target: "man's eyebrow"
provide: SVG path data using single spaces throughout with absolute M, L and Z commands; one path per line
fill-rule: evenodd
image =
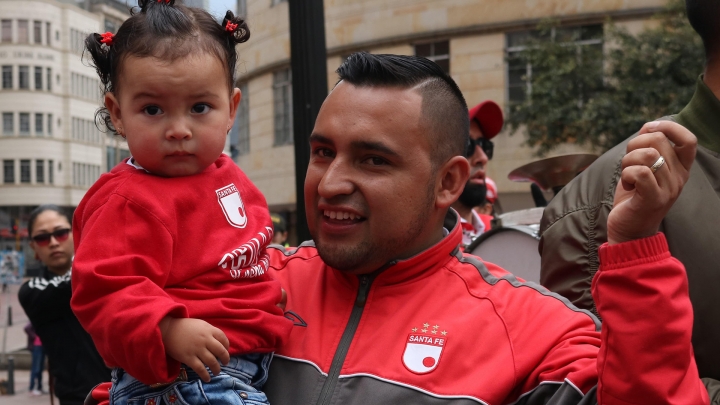
M 362 141 L 355 141 L 351 143 L 351 147 L 358 149 L 376 151 L 390 156 L 399 157 L 400 155 L 392 149 L 380 142 Z
M 320 134 L 316 133 L 312 133 L 309 138 L 309 142 L 312 143 L 319 143 L 333 145 L 334 143 L 333 141 L 326 137 Z

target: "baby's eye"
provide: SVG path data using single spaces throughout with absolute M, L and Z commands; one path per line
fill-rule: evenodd
M 210 106 L 206 104 L 196 104 L 191 109 L 193 113 L 200 114 L 205 114 L 209 112 L 210 110 Z
M 151 116 L 153 116 L 158 115 L 162 113 L 162 111 L 159 107 L 155 106 L 148 106 L 144 108 L 145 113 Z

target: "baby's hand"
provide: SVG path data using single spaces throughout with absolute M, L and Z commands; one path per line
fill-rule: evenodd
M 218 375 L 221 371 L 220 361 L 226 365 L 229 361 L 229 341 L 223 331 L 202 320 L 189 318 L 177 318 L 165 317 L 159 325 L 167 355 L 176 360 L 188 366 L 199 375 L 204 382 L 210 382 L 210 376 L 205 367 L 209 367 L 214 375 Z

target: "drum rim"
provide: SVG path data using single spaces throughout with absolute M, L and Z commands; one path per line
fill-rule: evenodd
M 465 252 L 470 253 L 476 249 L 483 241 L 496 234 L 507 231 L 515 230 L 530 236 L 539 241 L 540 239 L 539 232 L 533 230 L 529 228 L 529 225 L 508 225 L 510 226 L 505 226 L 491 229 L 490 231 L 484 233 L 475 239 L 465 248 Z

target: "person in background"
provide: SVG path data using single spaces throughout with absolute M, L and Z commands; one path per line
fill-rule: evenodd
M 698 137 L 697 155 L 687 183 L 677 201 L 662 221 L 661 228 L 668 241 L 670 252 L 684 264 L 688 275 L 690 296 L 694 311 L 692 337 L 695 356 L 699 371 L 714 401 L 720 402 L 720 308 L 716 300 L 720 284 L 720 174 L 720 0 L 686 0 L 687 15 L 692 26 L 701 37 L 705 46 L 706 58 L 706 69 L 697 81 L 695 94 L 687 106 L 676 115 L 662 118 L 680 123 Z M 622 160 L 628 145 L 636 141 L 636 134 L 603 155 L 552 199 L 544 212 L 540 228 L 541 238 L 539 246 L 542 258 L 541 285 L 566 297 L 578 307 L 597 313 L 597 308 L 591 293 L 591 283 L 600 265 L 598 249 L 608 238 L 607 219 L 612 209 L 612 198 L 620 177 Z
M 31 212 L 28 222 L 28 232 L 30 236 L 30 246 L 35 252 L 36 257 L 43 265 L 43 274 L 24 283 L 18 293 L 19 301 L 42 343 L 49 362 L 49 372 L 55 378 L 54 391 L 61 405 L 81 405 L 91 388 L 102 382 L 110 381 L 110 371 L 104 364 L 93 343 L 91 338 L 81 326 L 70 307 L 71 291 L 71 268 L 74 251 L 70 217 L 59 207 L 54 205 L 42 205 Z
M 27 349 L 31 352 L 31 371 L 30 378 L 29 393 L 34 396 L 42 395 L 42 377 L 45 357 L 41 340 L 37 335 L 31 323 L 29 323 L 25 326 L 24 330 L 27 335 L 28 339 Z
M 452 206 L 459 214 L 463 231 L 462 246 L 467 246 L 476 238 L 489 229 L 485 222 L 472 208 L 484 205 L 486 201 L 487 190 L 486 179 L 486 166 L 493 156 L 494 146 L 491 140 L 501 131 L 504 121 L 502 111 L 496 103 L 487 99 L 469 110 L 470 127 L 469 131 L 470 136 L 466 154 L 471 168 L 470 176 L 460 196 Z
M 273 225 L 274 232 L 273 235 L 272 243 L 282 245 L 286 247 L 290 247 L 286 242 L 288 237 L 288 233 L 286 221 L 282 215 L 276 213 L 272 213 L 270 215 Z

